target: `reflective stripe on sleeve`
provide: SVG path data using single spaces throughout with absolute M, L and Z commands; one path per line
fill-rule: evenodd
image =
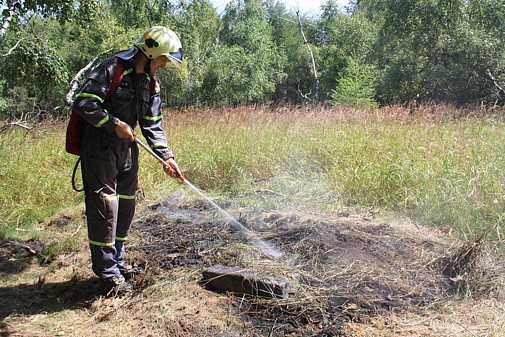
M 95 127 L 100 127 L 104 125 L 105 123 L 109 121 L 110 117 L 107 113 L 107 115 L 105 117 L 96 124 L 95 123 Z
M 94 94 L 86 93 L 80 93 L 76 95 L 76 98 L 93 98 L 97 99 L 100 103 L 102 103 L 104 102 L 102 98 Z

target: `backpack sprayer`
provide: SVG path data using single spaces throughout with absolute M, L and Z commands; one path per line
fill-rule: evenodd
M 220 211 L 224 216 L 230 220 L 232 225 L 243 233 L 249 241 L 253 242 L 256 247 L 262 252 L 268 256 L 274 259 L 281 257 L 283 253 L 269 245 L 264 241 L 256 236 L 251 230 L 247 228 L 214 202 L 208 198 L 205 194 L 186 179 L 183 175 L 179 175 L 179 179 L 206 200 L 216 209 Z M 134 138 L 135 142 L 141 146 L 145 150 L 155 158 L 159 161 L 158 162 L 164 166 L 170 166 L 150 148 L 135 136 Z

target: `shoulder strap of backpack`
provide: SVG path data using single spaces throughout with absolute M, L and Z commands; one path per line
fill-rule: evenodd
M 156 76 L 154 76 L 151 78 L 150 85 L 150 94 L 151 96 L 155 94 L 156 94 L 157 79 Z
M 115 90 L 116 90 L 120 83 L 122 79 L 124 71 L 124 65 L 122 60 L 117 57 L 115 57 L 117 64 L 116 70 L 113 77 L 111 84 L 107 93 L 105 97 L 105 100 L 107 100 Z

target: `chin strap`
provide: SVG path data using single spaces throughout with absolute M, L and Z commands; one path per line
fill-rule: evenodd
M 148 59 L 144 67 L 144 69 L 145 73 L 149 75 L 150 76 L 151 76 L 150 71 L 151 71 L 150 69 L 151 61 L 152 60 Z

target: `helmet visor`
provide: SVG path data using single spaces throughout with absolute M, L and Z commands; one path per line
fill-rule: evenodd
M 179 48 L 179 50 L 175 52 L 169 52 L 168 55 L 167 55 L 172 62 L 173 63 L 179 68 L 181 67 L 182 63 L 182 59 L 183 57 L 182 52 L 182 48 Z

